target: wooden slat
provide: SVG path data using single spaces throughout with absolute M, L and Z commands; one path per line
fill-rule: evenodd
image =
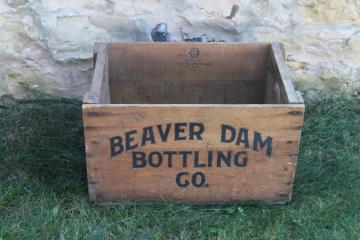
M 92 83 L 90 91 L 85 94 L 83 101 L 85 103 L 110 103 L 109 86 L 108 61 L 107 48 L 106 44 L 95 44 L 94 51 L 94 60 L 95 66 Z
M 297 159 L 297 155 L 304 109 L 303 105 L 226 105 L 178 105 L 153 105 L 149 104 L 141 105 L 126 104 L 103 105 L 85 104 L 83 108 L 89 188 L 90 199 L 99 202 L 116 202 L 127 199 L 184 201 L 193 202 L 228 202 L 251 201 L 285 202 L 290 200 Z M 162 152 L 167 151 L 198 151 L 201 164 L 207 161 L 206 154 L 210 151 L 236 152 L 241 151 L 247 151 L 248 163 L 246 167 L 224 167 L 216 167 L 214 162 L 212 167 L 194 168 L 192 157 L 188 161 L 188 166 L 183 169 L 179 156 L 174 157 L 173 167 L 168 167 L 165 163 L 158 167 L 132 168 L 132 151 L 140 151 L 148 154 L 154 151 Z M 136 130 L 132 144 L 141 143 L 143 127 L 160 125 L 164 127 L 171 123 L 168 140 L 163 143 L 157 130 L 153 128 L 155 139 L 154 144 L 147 144 L 111 157 L 110 146 L 110 138 L 116 136 L 122 136 L 125 145 L 124 133 Z M 222 123 L 233 126 L 238 133 L 240 127 L 248 129 L 249 143 L 249 149 L 242 144 L 238 146 L 233 143 L 222 143 L 220 129 Z M 207 187 L 195 187 L 190 184 L 188 187 L 179 187 L 176 183 L 176 176 L 181 172 L 187 172 L 191 174 L 202 172 L 206 178 Z M 268 136 L 272 137 L 272 154 L 268 157 L 266 149 L 253 150 L 254 131 L 261 133 L 263 141 Z M 190 122 L 197 123 L 203 123 L 205 129 L 201 140 L 189 140 L 189 132 L 188 127 Z M 174 123 L 188 123 L 183 134 L 187 136 L 187 140 L 174 140 Z
M 126 80 L 130 81 L 175 80 L 197 80 L 201 81 L 236 80 L 243 81 L 255 80 L 264 81 L 268 62 L 270 46 L 269 44 L 250 44 L 228 43 L 128 43 L 122 43 L 118 44 L 109 44 L 110 74 L 110 80 L 115 81 Z M 195 49 L 195 54 L 191 56 L 191 49 Z
M 278 83 L 281 91 L 281 98 L 283 99 L 282 103 L 302 103 L 298 97 L 296 93 L 287 68 L 285 58 L 284 46 L 280 43 L 271 43 L 270 60 L 270 68 L 273 72 L 274 76 L 274 81 Z
M 210 81 L 206 82 L 195 79 L 191 81 L 173 81 L 169 80 L 165 81 L 160 80 L 136 81 L 113 81 L 111 87 L 111 95 L 112 103 L 125 103 L 142 104 L 146 103 L 159 104 L 216 104 L 236 104 L 263 103 L 264 101 L 265 81 L 249 81 L 227 80 Z

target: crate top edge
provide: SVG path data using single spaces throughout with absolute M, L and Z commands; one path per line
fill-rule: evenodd
M 262 108 L 266 107 L 273 108 L 287 108 L 292 107 L 296 108 L 300 107 L 301 108 L 305 108 L 305 105 L 302 103 L 277 104 L 115 104 L 107 103 L 109 104 L 91 103 L 82 103 L 83 107 L 93 107 L 98 108 L 105 107 L 103 108 L 112 107 L 130 107 L 149 108 L 153 107 L 166 108 L 173 107 L 180 108 L 184 108 L 188 107 L 191 108 L 210 108 L 208 107 L 217 108 L 252 108 Z
M 243 45 L 264 46 L 269 46 L 273 43 L 278 43 L 276 42 L 95 42 L 94 44 L 95 46 L 100 45 L 110 46 L 112 47 L 128 45 L 191 45 L 196 44 L 215 45 Z

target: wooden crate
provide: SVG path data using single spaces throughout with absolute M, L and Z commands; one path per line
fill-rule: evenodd
M 304 105 L 300 93 L 295 91 L 285 64 L 283 46 L 278 43 L 258 43 L 254 44 L 224 43 L 114 43 L 109 44 L 96 44 L 94 54 L 95 69 L 91 89 L 84 97 L 83 110 L 89 195 L 91 200 L 104 203 L 131 199 L 152 201 L 161 200 L 202 203 L 259 201 L 263 202 L 284 203 L 291 199 L 304 111 Z

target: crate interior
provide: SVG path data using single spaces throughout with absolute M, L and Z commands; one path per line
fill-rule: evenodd
M 231 44 L 219 43 L 215 44 L 193 43 L 172 43 L 145 44 L 111 44 L 107 45 L 108 63 L 108 74 L 110 103 L 115 104 L 281 104 L 287 103 L 281 78 L 276 72 L 276 61 L 271 57 L 272 49 L 270 44 Z

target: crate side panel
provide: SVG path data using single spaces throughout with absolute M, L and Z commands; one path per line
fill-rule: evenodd
M 108 54 L 106 44 L 96 44 L 95 46 L 93 58 L 94 64 L 94 72 L 92 80 L 91 87 L 90 91 L 85 94 L 83 99 L 83 103 L 99 104 L 103 104 L 110 103 L 109 81 Z
M 218 80 L 227 80 L 264 81 L 265 78 L 270 48 L 270 44 L 241 44 L 213 43 L 209 44 L 197 43 L 138 43 L 134 44 L 109 44 L 109 61 L 110 79 L 113 81 L 130 80 L 136 81 L 163 80 L 178 80 L 183 81 L 196 79 L 205 81 Z
M 302 98 L 298 98 L 298 96 L 295 90 L 292 82 L 291 77 L 286 64 L 285 54 L 285 50 L 283 44 L 279 43 L 272 43 L 271 46 L 269 66 L 270 73 L 268 73 L 272 75 L 272 80 L 273 82 L 269 84 L 274 86 L 272 86 L 273 88 L 276 98 L 278 94 L 282 103 L 299 104 L 303 103 Z M 268 85 L 267 88 L 268 90 Z
M 84 110 L 84 120 L 90 199 L 100 202 L 114 202 L 127 199 L 184 201 L 191 202 L 222 202 L 251 201 L 284 202 L 290 201 L 295 170 L 304 109 L 302 105 L 251 107 L 227 106 L 223 107 L 201 106 L 153 106 L 111 106 L 107 105 L 97 106 L 85 105 Z M 224 139 L 222 139 L 222 129 L 225 129 Z M 172 161 L 168 159 L 172 152 Z M 128 149 L 126 152 L 126 142 L 128 142 Z M 120 146 L 124 148 L 120 154 Z M 272 146 L 269 153 L 270 142 Z
M 259 104 L 264 102 L 265 83 L 262 81 L 248 81 L 226 80 L 211 81 L 209 82 L 194 79 L 193 81 L 173 81 L 169 80 L 165 81 L 160 80 L 156 81 L 151 80 L 145 81 L 116 81 L 112 83 L 112 103 L 133 104 L 218 104 L 247 104 L 251 103 L 255 104 Z

